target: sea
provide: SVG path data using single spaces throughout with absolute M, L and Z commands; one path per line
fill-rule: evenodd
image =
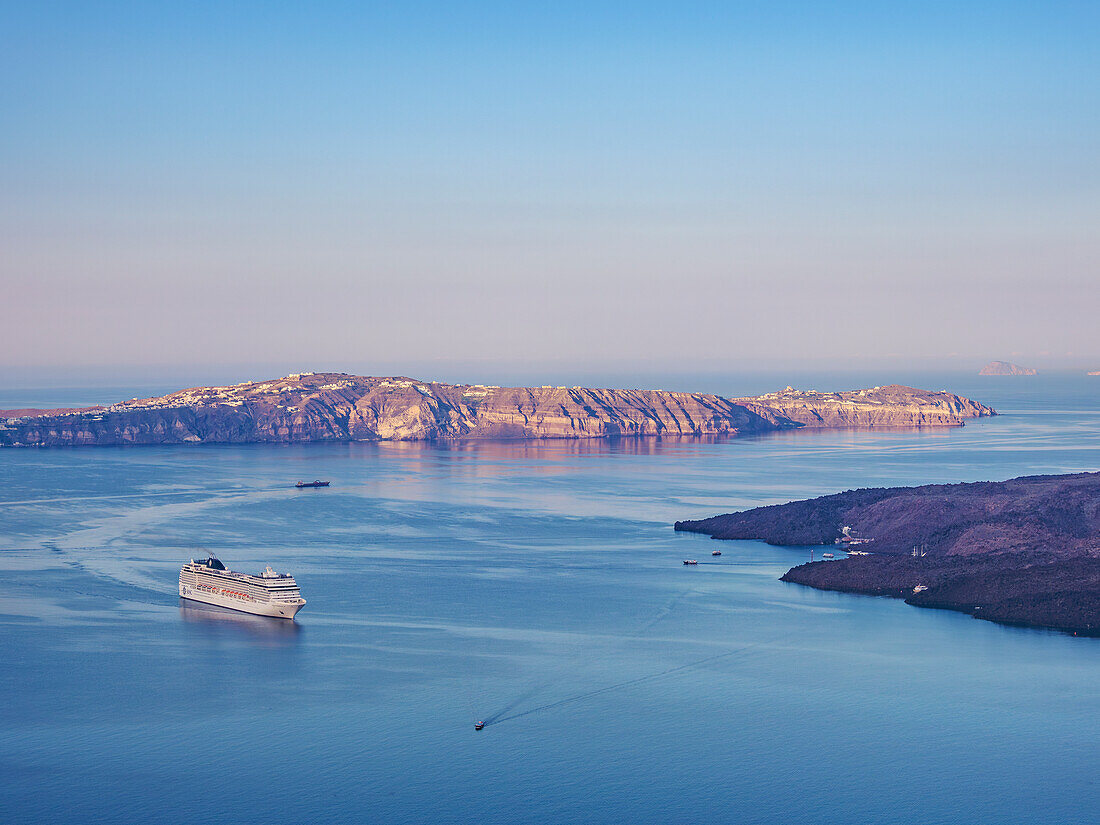
M 822 592 L 778 581 L 787 569 L 808 560 L 812 550 L 675 533 L 672 522 L 863 487 L 1005 479 L 1023 475 L 1100 470 L 1100 377 L 983 378 L 954 374 L 799 375 L 637 376 L 636 384 L 745 395 L 794 384 L 836 390 L 901 381 L 966 394 L 1002 413 L 958 428 L 785 432 L 745 438 L 22 449 L 0 451 L 0 821 L 7 823 L 897 823 L 1096 823 L 1100 817 L 1100 639 L 987 623 L 956 612 L 919 609 L 891 599 Z M 182 602 L 176 594 L 180 564 L 210 551 L 234 569 L 257 572 L 268 564 L 295 576 L 308 603 L 293 623 Z M 0 389 L 0 408 L 108 402 L 175 388 L 167 385 Z M 330 479 L 328 489 L 295 489 L 295 481 Z

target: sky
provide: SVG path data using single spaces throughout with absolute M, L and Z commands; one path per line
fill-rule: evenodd
M 735 369 L 784 364 L 978 366 L 993 357 L 1048 368 L 1100 368 L 1100 5 L 1093 2 L 777 2 L 665 3 L 7 2 L 0 5 L 0 378 L 37 372 L 258 365 L 424 375 L 505 367 Z

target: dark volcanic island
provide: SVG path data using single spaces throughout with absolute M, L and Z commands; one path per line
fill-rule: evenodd
M 135 399 L 105 407 L 58 410 L 0 410 L 0 447 L 108 446 L 112 445 L 482 439 L 601 438 L 645 436 L 733 436 L 799 428 L 960 426 L 967 419 L 995 414 L 991 408 L 947 392 L 932 392 L 897 385 L 842 392 L 785 390 L 756 397 L 730 398 L 701 393 L 553 386 L 509 388 L 485 385 L 459 385 L 397 377 L 372 377 L 333 373 L 302 373 L 265 381 L 245 382 L 231 386 L 191 388 L 155 398 Z
M 676 524 L 674 529 L 708 534 L 717 539 L 759 539 L 775 545 L 833 545 L 846 525 L 853 536 L 872 540 L 852 547 L 861 554 L 837 561 L 810 562 L 789 570 L 781 580 L 828 590 L 903 598 L 908 604 L 964 611 L 978 618 L 1004 623 L 1053 628 L 1082 634 L 1100 635 L 1100 472 L 1069 475 L 1023 477 L 1007 481 L 897 488 L 863 489 Z

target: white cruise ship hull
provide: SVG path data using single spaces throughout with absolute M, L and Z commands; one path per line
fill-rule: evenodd
M 262 602 L 198 590 L 186 585 L 180 585 L 180 597 L 186 599 L 257 615 L 279 618 L 293 619 L 296 614 L 305 604 L 305 600 L 295 603 Z

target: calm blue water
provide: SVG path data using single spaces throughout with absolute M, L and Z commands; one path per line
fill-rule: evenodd
M 925 386 L 963 392 L 1000 408 L 1006 415 L 949 430 L 794 433 L 713 443 L 652 441 L 436 446 L 415 444 L 36 450 L 0 452 L 0 820 L 16 823 L 523 822 L 1095 823 L 1099 789 L 1100 640 L 1008 628 L 888 600 L 818 592 L 776 580 L 809 551 L 674 534 L 671 521 L 864 486 L 1006 478 L 1022 474 L 1100 469 L 1100 378 L 984 379 L 946 376 Z M 295 573 L 309 602 L 294 624 L 182 605 L 174 593 L 179 567 L 203 545 L 245 571 L 271 564 Z M 49 391 L 49 403 L 108 400 L 140 392 Z M 732 380 L 699 389 L 746 393 L 790 382 L 783 376 L 759 388 Z M 29 405 L 34 392 L 0 392 L 0 407 Z M 294 490 L 295 479 L 332 478 L 329 490 Z

